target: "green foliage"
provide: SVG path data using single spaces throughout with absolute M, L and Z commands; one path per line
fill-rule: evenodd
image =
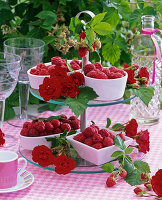
M 109 173 L 112 173 L 114 169 L 114 165 L 111 163 L 105 163 L 104 166 L 103 164 L 101 168 L 105 171 Z

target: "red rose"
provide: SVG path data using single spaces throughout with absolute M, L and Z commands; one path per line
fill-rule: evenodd
M 144 130 L 146 131 L 140 131 L 137 135 L 136 141 L 139 145 L 139 151 L 145 153 L 146 153 L 150 150 L 149 145 L 150 141 L 149 143 L 149 134 L 148 130 Z
M 5 143 L 5 139 L 4 138 L 5 134 L 3 133 L 1 129 L 0 130 L 0 146 L 3 146 Z
M 136 83 L 136 81 L 134 77 L 135 76 L 135 72 L 132 70 L 123 70 L 127 72 L 128 76 L 127 82 L 128 84 L 132 84 Z
M 53 163 L 56 167 L 55 168 L 55 172 L 59 174 L 63 174 L 64 175 L 70 173 L 72 169 L 73 170 L 75 167 L 76 169 L 76 164 L 74 160 L 71 158 L 69 158 L 65 155 L 61 155 L 56 157 L 55 156 Z
M 56 76 L 60 78 L 68 77 L 67 76 L 68 67 L 65 65 L 60 65 L 62 66 L 57 65 L 55 66 L 49 70 L 50 77 L 56 77 Z
M 46 167 L 53 164 L 54 158 L 53 153 L 52 155 L 52 150 L 47 147 L 48 146 L 43 145 L 39 146 L 39 145 L 35 147 L 34 148 L 32 152 L 32 160 L 40 165 L 40 166 L 45 167 Z
M 79 86 L 83 84 L 85 80 L 84 77 L 84 75 L 83 74 L 79 72 L 75 72 L 75 73 L 70 74 L 70 76 L 77 86 Z
M 86 35 L 86 32 L 81 32 L 80 35 L 80 39 L 85 39 Z
M 45 101 L 49 101 L 50 99 L 54 99 L 53 100 L 60 97 L 61 91 L 61 82 L 55 77 L 51 78 L 45 77 L 42 85 L 39 86 L 39 91 L 41 98 L 42 96 Z
M 138 72 L 139 78 L 145 77 L 147 80 L 146 79 L 145 84 L 147 84 L 149 79 L 149 72 L 148 72 L 146 67 L 141 67 L 140 71 Z
M 127 124 L 125 128 L 125 132 L 127 136 L 133 138 L 137 135 L 137 131 L 138 125 L 136 120 L 135 119 L 131 119 L 128 124 Z
M 79 56 L 81 57 L 85 57 L 86 56 L 88 52 L 87 48 L 83 47 L 85 48 L 80 47 L 78 51 Z
M 65 97 L 69 97 L 74 98 L 75 96 L 79 94 L 79 90 L 77 86 L 70 76 L 66 78 L 65 78 L 62 83 L 62 86 L 61 95 Z
M 162 197 L 162 169 L 159 169 L 154 176 L 152 176 L 151 182 L 153 191 L 160 197 Z

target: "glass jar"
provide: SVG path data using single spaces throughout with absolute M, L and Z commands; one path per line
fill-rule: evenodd
M 156 58 L 158 57 L 154 56 L 155 48 L 154 43 L 151 37 L 151 35 L 141 34 L 133 41 L 132 50 L 132 64 L 135 64 L 139 66 L 139 71 L 141 67 L 146 67 L 149 72 L 149 80 L 148 85 L 154 87 L 154 95 L 149 103 L 148 107 L 145 105 L 141 99 L 137 97 L 132 100 L 131 103 L 131 118 L 135 118 L 139 124 L 148 125 L 152 125 L 158 123 L 160 115 L 160 98 L 161 76 L 161 62 Z M 155 16 L 146 15 L 142 17 L 142 30 L 154 30 L 154 24 Z M 156 39 L 160 49 L 161 43 L 161 39 L 155 33 L 154 36 Z M 153 71 L 153 64 L 155 61 L 155 76 L 154 78 Z

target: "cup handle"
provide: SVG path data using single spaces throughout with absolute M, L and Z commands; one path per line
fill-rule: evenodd
M 24 165 L 23 165 L 18 173 L 19 174 L 21 175 L 25 169 L 27 165 L 27 162 L 25 158 L 19 158 L 18 161 L 18 166 L 20 162 L 23 161 L 24 163 Z

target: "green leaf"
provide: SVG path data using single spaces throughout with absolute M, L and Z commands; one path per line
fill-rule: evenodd
M 126 88 L 124 93 L 123 98 L 126 99 L 130 98 L 131 94 L 130 90 Z M 129 104 L 130 104 L 130 101 L 127 101 L 124 103 Z
M 74 35 L 79 34 L 80 34 L 83 28 L 83 24 L 82 23 L 77 17 L 73 17 L 73 19 L 72 17 L 70 23 L 69 28 L 72 32 L 73 30 Z
M 114 169 L 114 165 L 111 163 L 105 163 L 104 166 L 103 164 L 101 168 L 105 171 L 109 173 L 112 173 Z
M 53 36 L 47 36 L 43 38 L 43 41 L 47 44 L 53 43 L 55 41 L 55 37 Z
M 149 163 L 144 162 L 140 160 L 136 160 L 134 163 L 134 165 L 142 174 L 142 172 L 146 173 L 150 173 L 151 171 L 150 172 L 150 168 L 148 164 Z
M 107 129 L 111 124 L 111 119 L 109 118 L 107 118 L 107 122 L 106 127 Z
M 114 153 L 110 156 L 113 157 L 117 157 L 123 155 L 125 153 L 122 151 L 117 151 L 113 152 Z
M 95 91 L 91 88 L 87 86 L 83 88 L 79 88 L 79 94 L 78 96 L 74 98 L 69 98 L 71 97 L 66 98 L 65 103 L 66 104 L 68 105 L 70 109 L 74 112 L 77 117 L 82 113 L 83 113 L 86 108 L 88 107 L 88 103 L 89 101 L 94 99 L 98 97 L 98 96 Z
M 128 17 L 131 11 L 131 10 L 128 3 L 124 2 L 121 2 L 118 7 L 118 11 L 120 15 L 121 15 L 123 19 L 128 20 Z
M 129 184 L 133 186 L 134 185 L 139 185 L 143 183 L 140 178 L 141 177 L 141 173 L 137 170 L 135 170 L 130 174 L 129 174 L 125 177 L 125 181 Z
M 122 35 L 117 35 L 115 39 L 115 44 L 117 44 L 120 48 L 121 49 L 125 51 L 126 52 L 127 52 L 127 48 L 128 48 L 126 41 L 123 37 L 120 36 Z
M 87 30 L 86 28 L 86 39 L 90 42 L 90 46 L 91 46 L 94 40 L 95 35 L 93 30 L 88 28 Z
M 103 58 L 107 61 L 109 61 L 112 65 L 120 59 L 120 49 L 118 45 L 117 44 L 107 43 L 107 44 L 103 46 L 102 51 Z
M 102 23 L 96 24 L 93 28 L 93 30 L 99 34 L 100 35 L 107 35 L 111 30 L 112 32 L 112 27 L 110 26 L 111 25 L 105 22 L 100 22 Z
M 124 127 L 122 124 L 118 123 L 117 123 L 113 125 L 111 129 L 111 130 L 116 131 L 122 131 Z
M 115 135 L 114 142 L 115 146 L 117 146 L 122 149 L 124 150 L 126 147 L 124 143 L 124 142 L 118 134 L 116 137 Z
M 126 157 L 124 160 L 123 167 L 127 172 L 129 174 L 131 174 L 134 170 L 134 166 L 131 161 L 132 160 Z
M 95 15 L 92 19 L 90 23 L 90 25 L 93 29 L 93 25 L 94 26 L 102 21 L 105 16 L 106 12 L 102 13 Z
M 113 7 L 109 7 L 106 9 L 107 13 L 105 17 L 104 21 L 108 22 L 112 27 L 115 27 L 118 23 L 120 19 L 118 14 L 118 10 Z
M 69 136 L 74 134 L 78 131 L 74 130 L 72 130 L 66 134 L 68 135 L 66 136 Z
M 131 89 L 131 92 L 136 96 L 140 98 L 147 107 L 152 98 L 154 94 L 154 88 L 151 86 L 143 87 L 145 86 L 140 86 L 139 89 Z
M 0 3 L 0 10 L 6 10 L 4 9 L 10 10 L 10 9 L 9 5 L 5 2 L 1 0 Z
M 135 148 L 126 148 L 125 150 L 125 154 L 131 154 L 134 149 Z
M 63 113 L 62 115 L 55 116 L 51 116 L 46 119 L 48 121 L 55 120 L 59 120 L 63 115 L 64 117 Z
M 143 15 L 152 15 L 156 17 L 157 19 L 158 17 L 158 16 L 157 12 L 154 7 L 148 6 L 144 8 L 143 11 Z
M 144 4 L 144 0 L 137 0 L 138 5 L 141 10 L 143 10 Z
M 14 109 L 9 105 L 6 103 L 5 107 L 4 120 L 5 121 L 9 120 L 14 118 L 16 114 L 15 113 Z
M 160 0 L 157 1 L 157 0 L 156 1 L 156 6 L 157 12 L 158 10 L 161 15 L 162 15 L 162 1 Z
M 142 12 L 139 10 L 137 9 L 133 11 L 130 15 L 128 19 L 129 23 L 130 23 L 130 27 L 133 28 L 140 25 L 141 21 Z

